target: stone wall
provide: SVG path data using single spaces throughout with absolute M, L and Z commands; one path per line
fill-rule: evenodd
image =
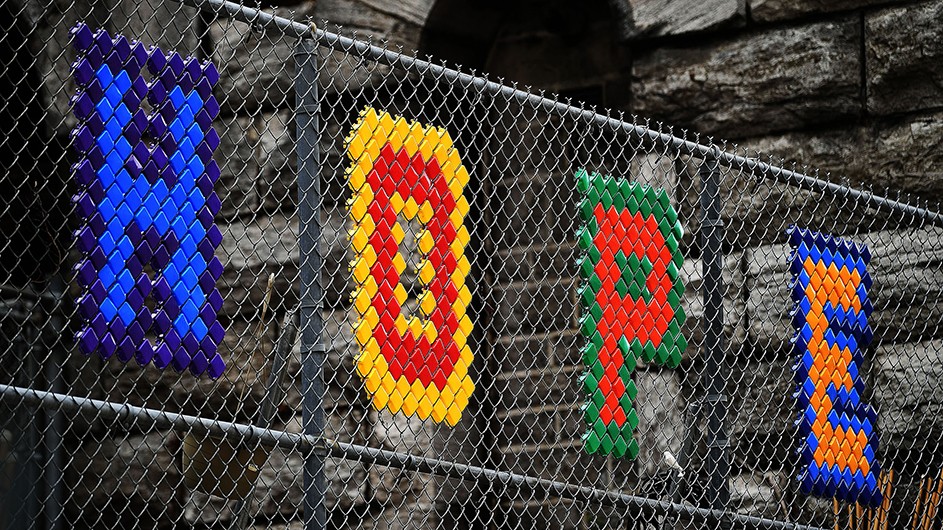
M 554 15 L 523 1 L 496 30 L 482 67 L 493 74 L 596 104 L 630 112 L 651 123 L 664 123 L 691 139 L 723 138 L 737 143 L 739 151 L 788 167 L 818 169 L 821 176 L 895 194 L 933 205 L 940 199 L 941 60 L 943 49 L 938 40 L 943 3 L 759 1 L 660 2 L 617 0 L 592 6 L 602 14 L 587 21 L 584 12 L 568 21 L 548 20 Z M 798 495 L 792 476 L 795 468 L 789 309 L 784 231 L 791 222 L 852 237 L 871 246 L 876 347 L 868 353 L 867 387 L 879 412 L 885 466 L 904 471 L 929 465 L 922 440 L 936 441 L 943 433 L 936 424 L 938 401 L 931 368 L 939 354 L 938 293 L 943 277 L 938 257 L 940 229 L 902 229 L 900 216 L 726 170 L 721 187 L 728 254 L 725 261 L 726 368 L 729 378 L 732 506 L 747 513 L 829 524 L 830 505 Z M 648 447 L 624 476 L 621 465 L 603 476 L 622 484 L 657 484 L 663 448 L 677 453 L 684 431 L 683 404 L 697 398 L 700 348 L 698 230 L 698 163 L 666 152 L 664 156 L 608 151 L 609 162 L 572 155 L 574 161 L 660 185 L 675 192 L 690 254 L 682 274 L 693 293 L 682 301 L 690 319 L 691 350 L 680 373 L 649 368 L 637 375 L 637 384 L 655 377 L 659 382 L 646 395 L 659 415 L 650 417 L 660 427 L 649 434 L 641 425 L 639 437 Z M 565 260 L 572 248 L 572 232 L 563 238 L 537 231 L 528 212 L 498 214 L 504 240 L 496 243 L 513 266 L 503 265 L 497 278 L 512 300 L 528 300 L 575 276 L 575 268 L 555 279 L 555 260 Z M 561 329 L 547 316 L 521 331 L 525 337 L 505 337 L 498 353 L 508 356 L 509 388 L 528 388 L 521 380 L 558 369 L 544 349 L 566 344 L 574 331 Z M 570 408 L 545 406 L 560 390 L 542 387 L 529 402 L 513 401 L 509 420 L 545 422 L 552 416 L 569 418 Z M 518 114 L 522 122 L 500 136 L 527 147 L 530 158 L 552 157 L 557 149 L 531 131 L 548 121 Z M 534 177 L 509 165 L 494 189 L 494 197 L 522 197 L 513 204 L 545 204 L 540 195 L 530 196 Z M 516 435 L 509 449 L 519 461 L 559 440 L 542 431 Z M 905 525 L 905 508 L 891 516 L 893 526 Z M 566 433 L 581 432 L 576 414 Z M 535 503 L 552 515 L 552 503 Z M 551 177 L 565 182 L 570 176 L 560 172 Z M 902 479 L 900 492 L 907 491 L 909 478 Z M 520 361 L 532 368 L 520 373 Z M 690 499 L 699 494 L 695 483 Z
M 689 420 L 684 409 L 701 396 L 702 352 L 697 163 L 669 153 L 649 154 L 626 144 L 617 152 L 576 143 L 549 117 L 503 105 L 507 112 L 489 117 L 492 134 L 451 131 L 472 136 L 477 219 L 476 293 L 480 323 L 476 344 L 478 389 L 467 416 L 455 431 L 371 410 L 353 366 L 343 170 L 341 144 L 356 104 L 383 89 L 383 68 L 355 64 L 340 53 L 322 53 L 324 211 L 322 216 L 327 357 L 327 434 L 336 439 L 490 466 L 558 480 L 585 481 L 647 495 L 665 496 L 669 482 L 662 451 L 679 452 Z M 500 77 L 673 125 L 678 134 L 724 137 L 789 164 L 810 165 L 880 189 L 888 186 L 934 202 L 943 195 L 943 1 L 704 0 L 700 1 L 597 0 L 577 9 L 565 2 L 492 3 L 474 11 L 448 0 L 279 0 L 278 14 L 327 20 L 347 31 L 464 62 Z M 171 3 L 83 0 L 25 1 L 24 12 L 45 112 L 42 126 L 64 146 L 71 125 L 68 28 L 80 19 L 150 42 L 213 59 L 220 68 L 220 181 L 224 308 L 228 334 L 223 353 L 237 368 L 216 384 L 113 363 L 76 370 L 76 387 L 97 396 L 195 413 L 209 411 L 242 420 L 252 417 L 261 397 L 260 370 L 279 333 L 276 321 L 297 302 L 298 261 L 294 143 L 293 42 L 229 20 L 214 21 Z M 934 360 L 940 356 L 941 274 L 939 230 L 899 231 L 890 216 L 731 172 L 724 173 L 726 362 L 729 373 L 732 506 L 747 513 L 825 524 L 830 506 L 798 498 L 791 475 L 793 436 L 784 229 L 791 221 L 838 232 L 856 232 L 873 248 L 878 341 L 867 380 L 881 414 L 885 453 L 891 463 L 913 462 L 908 444 L 918 424 L 928 440 L 943 437 Z M 679 371 L 644 365 L 638 372 L 641 456 L 634 463 L 587 456 L 580 450 L 579 346 L 574 234 L 576 215 L 567 157 L 671 190 L 685 228 L 685 306 L 690 347 Z M 176 433 L 110 432 L 94 423 L 73 426 L 70 439 L 80 451 L 69 467 L 69 509 L 92 528 L 141 517 L 160 527 L 199 525 L 222 528 L 232 520 L 234 505 L 187 492 L 181 482 L 180 442 Z M 533 496 L 493 502 L 493 490 L 370 465 L 329 459 L 327 503 L 335 528 L 396 528 L 465 527 L 473 516 L 509 527 L 584 528 L 630 514 L 593 510 L 596 520 L 584 517 L 585 507 Z M 275 452 L 266 464 L 250 509 L 257 526 L 287 525 L 301 513 L 301 455 Z M 276 428 L 299 431 L 300 395 L 295 384 L 281 407 Z M 273 309 L 265 332 L 255 335 L 267 275 L 275 273 Z M 288 373 L 298 384 L 301 358 L 296 347 Z M 700 465 L 698 446 L 692 456 L 692 469 Z M 685 498 L 696 502 L 696 483 Z

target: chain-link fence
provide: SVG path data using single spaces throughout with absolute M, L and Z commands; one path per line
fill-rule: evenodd
M 940 375 L 943 216 L 917 205 L 815 177 L 712 140 L 530 93 L 298 22 L 221 0 L 194 0 L 190 5 L 81 1 L 63 10 L 52 4 L 0 0 L 0 122 L 2 311 L 0 321 L 0 528 L 696 528 L 937 528 L 943 481 Z

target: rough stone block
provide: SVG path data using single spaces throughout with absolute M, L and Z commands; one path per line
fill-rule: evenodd
M 326 386 L 326 393 L 323 406 L 328 411 L 341 411 L 335 413 L 342 414 L 349 407 L 365 407 L 368 402 L 363 383 L 356 371 L 354 361 L 358 351 L 353 334 L 354 313 L 347 309 L 337 309 L 322 311 L 323 324 L 322 339 L 327 350 L 322 376 Z M 297 383 L 292 390 L 297 391 L 301 384 L 300 339 L 293 350 L 289 368 L 289 372 Z M 298 393 L 298 399 L 302 398 Z
M 258 109 L 271 110 L 291 107 L 294 103 L 294 39 L 265 33 L 254 32 L 244 23 L 228 20 L 213 23 L 210 28 L 211 39 L 215 43 L 214 58 L 221 65 L 217 96 L 224 110 L 237 113 L 251 113 Z M 345 33 L 356 32 L 360 38 L 373 38 L 387 41 L 392 48 L 401 45 L 413 50 L 419 42 L 419 28 L 390 12 L 390 7 L 379 9 L 366 3 L 347 0 L 334 0 L 323 2 L 306 1 L 291 7 L 278 7 L 273 10 L 277 15 L 301 21 L 310 16 L 318 20 L 325 19 L 344 27 Z M 392 80 L 387 78 L 390 68 L 371 62 L 362 62 L 358 57 L 341 50 L 320 55 L 319 85 L 325 93 L 334 94 L 366 86 L 377 86 Z
M 296 216 L 289 217 L 281 213 L 266 217 L 260 216 L 250 221 L 219 225 L 223 238 L 216 255 L 227 268 L 239 270 L 266 265 L 279 265 L 298 262 L 298 220 Z
M 938 383 L 943 377 L 943 341 L 937 339 L 916 343 L 877 346 L 874 355 L 875 362 L 872 369 L 874 374 L 873 393 L 878 415 L 881 447 L 884 453 L 892 458 L 897 456 L 898 449 L 911 450 L 916 441 L 933 441 L 934 448 L 943 435 L 943 391 Z
M 298 278 L 299 272 L 297 262 L 287 262 L 280 264 L 267 264 L 241 269 L 230 268 L 225 270 L 220 280 L 220 292 L 224 300 L 220 315 L 233 318 L 255 314 L 261 307 L 266 294 L 267 283 L 270 273 L 275 275 L 272 293 L 271 306 L 275 308 L 291 307 L 297 304 L 299 291 Z
M 781 520 L 790 513 L 784 494 L 787 490 L 790 478 L 787 474 L 777 471 L 759 472 L 739 474 L 731 477 L 728 482 L 730 494 L 730 509 L 742 514 Z
M 557 369 L 539 369 L 530 372 L 509 377 L 496 379 L 488 390 L 492 393 L 492 399 L 500 412 L 544 407 L 564 407 L 582 403 L 583 397 L 580 393 L 578 382 L 580 371 L 571 368 L 563 369 Z
M 180 442 L 173 432 L 155 432 L 147 435 L 134 435 L 89 441 L 67 461 L 65 471 L 70 491 L 76 493 L 69 496 L 67 509 L 71 513 L 81 513 L 83 518 L 72 522 L 84 527 L 102 525 L 115 528 L 147 526 L 151 528 L 170 528 L 182 514 L 181 498 L 177 495 L 182 479 L 175 457 Z
M 943 258 L 943 242 L 938 230 L 932 229 L 872 232 L 849 237 L 870 247 L 872 258 L 868 268 L 874 283 L 869 295 L 874 306 L 871 321 L 876 344 L 912 342 L 942 336 L 943 327 L 938 324 L 943 313 L 943 275 L 934 264 Z M 747 311 L 753 345 L 757 351 L 775 355 L 791 352 L 789 342 L 794 332 L 788 313 L 792 306 L 788 292 L 789 273 L 787 260 L 790 250 L 786 244 L 761 247 L 748 251 L 747 286 L 749 293 Z
M 833 1 L 813 0 L 749 0 L 751 18 L 755 21 L 762 22 L 790 19 L 810 15 L 841 11 L 852 10 L 876 4 L 886 4 L 890 2 L 882 0 L 837 0 Z M 893 4 L 901 0 L 891 0 Z
M 855 19 L 846 18 L 794 27 L 774 29 L 755 35 L 748 35 L 714 44 L 682 48 L 662 47 L 639 56 L 633 65 L 632 112 L 703 132 L 737 138 L 853 117 L 860 113 L 860 27 Z
M 585 452 L 579 443 L 545 447 L 535 450 L 521 450 L 515 449 L 509 452 L 502 451 L 503 461 L 500 467 L 511 472 L 546 479 L 574 483 L 596 483 L 605 479 L 608 475 L 606 468 L 607 459 L 594 456 Z
M 435 456 L 434 440 L 440 428 L 432 422 L 424 422 L 415 416 L 410 417 L 400 414 L 390 414 L 387 410 L 380 411 L 370 410 L 369 417 L 372 428 L 369 440 L 371 446 L 389 450 L 431 457 Z M 427 495 L 431 498 L 435 498 L 435 483 L 429 475 L 407 472 L 380 466 L 370 466 L 369 478 L 373 501 L 392 507 L 401 506 L 407 499 Z
M 410 495 L 404 498 L 400 504 L 383 506 L 378 510 L 367 513 L 356 513 L 351 515 L 363 517 L 355 527 L 362 530 L 410 530 L 420 528 L 435 528 L 438 523 L 438 515 L 435 510 L 434 497 L 427 493 L 415 495 Z
M 57 0 L 49 3 L 39 0 L 24 1 L 23 17 L 18 20 L 32 36 L 28 45 L 36 58 L 35 71 L 41 82 L 39 96 L 46 112 L 46 125 L 57 130 L 64 137 L 77 123 L 70 101 L 76 89 L 71 70 L 76 55 L 68 32 L 79 21 L 98 27 L 106 27 L 106 22 L 111 15 L 105 2 L 93 0 Z
M 220 169 L 220 176 L 214 188 L 223 205 L 217 215 L 218 220 L 232 220 L 243 214 L 256 211 L 259 204 L 258 191 L 256 186 L 259 170 L 259 162 L 256 151 L 258 135 L 251 117 L 230 117 L 217 120 L 214 125 L 220 136 L 220 144 L 214 153 L 214 158 Z
M 914 194 L 923 200 L 939 202 L 943 199 L 943 113 L 938 113 L 909 117 L 901 121 L 875 126 L 870 136 L 869 142 L 858 151 L 864 164 L 860 171 L 861 178 L 878 189 L 888 187 Z M 943 45 L 939 46 L 941 60 L 935 64 L 943 64 Z M 938 88 L 940 98 L 938 104 L 943 104 L 943 88 Z M 937 80 L 943 84 L 943 66 Z M 902 93 L 899 99 L 910 99 Z M 891 218 L 900 217 L 890 213 Z M 940 11 L 943 17 L 943 2 Z M 932 210 L 940 211 L 935 205 Z
M 896 120 L 880 120 L 867 127 L 835 129 L 810 133 L 789 133 L 752 139 L 747 142 L 748 147 L 764 153 L 764 162 L 770 155 L 774 162 L 780 162 L 788 168 L 795 166 L 809 175 L 817 169 L 820 177 L 835 181 L 844 176 L 856 187 L 871 186 L 878 194 L 887 189 L 911 193 L 923 200 L 933 201 L 943 199 L 943 174 L 940 169 L 943 161 L 943 114 L 931 113 L 911 116 Z M 888 218 L 888 212 L 876 212 L 866 219 L 873 227 L 874 220 Z
M 794 374 L 789 358 L 771 361 L 746 359 L 737 362 L 729 373 L 727 387 L 730 394 L 728 409 L 730 425 L 729 437 L 733 461 L 737 465 L 750 470 L 759 462 L 769 462 L 774 467 L 785 465 L 794 457 L 794 452 L 798 445 L 794 424 L 797 417 L 793 395 L 795 391 Z
M 303 512 L 303 456 L 296 451 L 288 452 L 275 449 L 262 467 L 253 501 L 258 513 L 270 517 L 274 515 L 297 516 Z M 366 466 L 358 462 L 328 457 L 325 462 L 325 475 L 329 480 L 325 501 L 326 509 L 350 509 L 365 502 L 368 485 Z M 345 416 L 327 415 L 325 435 L 337 440 L 346 442 L 363 443 L 364 435 L 359 428 L 364 413 L 350 410 Z M 302 433 L 301 417 L 296 416 L 282 428 L 289 432 Z
M 703 262 L 699 259 L 687 258 L 680 272 L 681 281 L 686 288 L 681 299 L 681 305 L 687 316 L 685 323 L 681 328 L 683 336 L 688 340 L 688 347 L 682 356 L 685 361 L 700 358 L 704 337 L 704 325 Z M 744 301 L 740 292 L 744 279 L 742 271 L 742 252 L 724 256 L 722 271 L 722 279 L 724 286 L 723 294 L 724 332 L 728 351 L 736 351 L 745 339 L 745 333 L 743 329 Z
M 251 221 L 242 221 L 220 226 L 223 240 L 216 254 L 225 267 L 220 287 L 224 300 L 222 315 L 250 314 L 260 309 L 264 298 L 269 274 L 275 274 L 272 302 L 272 307 L 290 307 L 298 295 L 297 288 L 292 287 L 296 282 L 298 271 L 298 225 L 297 218 L 276 214 L 269 217 L 258 217 Z
M 663 189 L 667 191 L 673 205 L 677 208 L 677 190 L 679 183 L 679 178 L 677 169 L 676 158 L 672 156 L 666 156 L 656 153 L 648 153 L 641 151 L 633 157 L 629 174 L 634 181 L 659 189 Z
M 169 4 L 158 0 L 131 1 L 127 0 L 106 0 L 110 16 L 108 29 L 115 33 L 139 40 L 147 45 L 156 45 L 166 51 L 173 50 L 177 51 L 184 57 L 188 55 L 200 56 L 200 43 L 199 26 L 192 22 L 199 17 L 197 9 L 178 3 Z
M 498 333 L 508 335 L 531 331 L 544 332 L 562 330 L 575 325 L 576 308 L 574 300 L 575 281 L 562 280 L 554 283 L 518 284 L 510 284 L 496 287 L 498 300 L 496 325 Z
M 590 517 L 585 507 L 571 501 L 560 499 L 552 499 L 546 502 L 532 501 L 512 501 L 502 505 L 495 511 L 494 516 L 499 528 L 527 528 L 549 530 L 576 530 L 584 528 L 584 520 Z M 605 505 L 596 505 L 592 511 L 596 511 L 596 508 L 605 509 Z M 616 528 L 615 524 L 601 527 Z
M 189 372 L 178 374 L 172 371 L 159 370 L 151 364 L 142 367 L 136 363 L 122 363 L 115 358 L 109 359 L 103 371 L 96 376 L 105 392 L 101 398 L 116 402 L 126 401 L 134 405 L 179 412 L 194 415 L 211 413 L 224 420 L 231 421 L 235 418 L 245 419 L 254 417 L 263 396 L 261 380 L 267 373 L 263 370 L 266 360 L 273 350 L 275 335 L 274 320 L 269 312 L 266 329 L 257 335 L 258 321 L 233 320 L 226 325 L 226 334 L 218 350 L 227 363 L 227 368 L 222 377 L 216 380 L 196 377 Z
M 634 403 L 639 419 L 639 424 L 634 436 L 641 448 L 635 464 L 637 473 L 643 477 L 650 477 L 664 470 L 662 463 L 664 451 L 669 450 L 675 455 L 679 454 L 684 435 L 684 412 L 685 404 L 681 394 L 681 388 L 676 371 L 652 369 L 635 372 L 634 379 L 638 388 L 638 395 Z
M 497 435 L 496 446 L 509 451 L 513 447 L 519 447 L 551 444 L 556 442 L 559 434 L 556 428 L 556 421 L 559 415 L 557 410 L 531 412 L 526 410 L 519 414 L 499 415 L 496 421 L 499 425 Z
M 256 126 L 259 131 L 259 138 L 256 151 L 256 159 L 259 165 L 257 188 L 261 207 L 268 211 L 279 209 L 294 210 L 298 201 L 297 192 L 296 170 L 297 162 L 294 149 L 295 143 L 295 124 L 292 114 L 287 111 L 270 114 L 263 114 L 256 122 Z
M 943 25 L 939 24 L 943 16 L 943 1 L 937 1 L 901 7 L 892 7 L 866 16 L 865 26 L 868 108 L 870 112 L 878 114 L 889 114 L 943 106 Z
M 537 335 L 535 336 L 511 336 L 499 338 L 494 347 L 494 357 L 499 373 L 512 373 L 546 367 L 548 362 L 546 350 L 547 335 Z
M 225 113 L 249 114 L 261 110 L 270 111 L 294 105 L 294 39 L 272 33 L 253 32 L 249 25 L 228 18 L 212 23 L 209 34 L 215 46 L 213 58 L 219 69 L 220 79 L 215 88 L 215 95 Z M 310 7 L 306 4 L 301 15 L 310 14 Z
M 325 19 L 344 28 L 347 32 L 356 31 L 361 38 L 373 37 L 375 41 L 388 40 L 392 46 L 402 46 L 407 49 L 414 49 L 418 46 L 420 35 L 420 26 L 433 6 L 432 0 L 407 0 L 400 2 L 390 2 L 383 0 L 321 0 L 313 4 L 314 11 L 309 13 L 320 19 Z M 300 10 L 295 6 L 294 11 L 296 19 L 300 18 Z
M 624 38 L 632 39 L 636 38 L 674 35 L 740 25 L 745 22 L 746 0 L 711 0 L 704 2 L 687 0 L 682 2 L 666 0 L 618 0 L 615 5 L 620 12 L 620 32 Z
M 721 173 L 719 198 L 722 203 L 721 217 L 724 222 L 725 246 L 736 250 L 779 241 L 789 224 L 814 225 L 827 222 L 823 229 L 834 232 L 845 232 L 873 227 L 876 220 L 884 219 L 879 212 L 877 216 L 865 203 L 841 197 L 803 190 L 791 185 L 778 183 L 768 176 L 754 177 L 744 170 L 722 168 Z M 681 174 L 679 217 L 685 229 L 684 241 L 687 245 L 697 247 L 700 243 L 700 218 L 699 193 L 701 181 L 698 171 L 700 162 L 685 157 L 685 169 Z M 764 155 L 760 160 L 776 167 L 800 169 Z

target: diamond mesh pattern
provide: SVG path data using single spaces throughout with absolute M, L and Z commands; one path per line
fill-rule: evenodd
M 721 142 L 492 81 L 309 24 L 307 12 L 253 8 L 217 0 L 43 3 L 0 0 L 0 87 L 0 124 L 0 226 L 7 227 L 0 251 L 0 529 L 13 528 L 559 528 L 937 528 L 943 481 L 940 358 L 943 348 L 943 216 L 914 200 L 894 199 Z M 837 277 L 823 258 L 830 251 Z

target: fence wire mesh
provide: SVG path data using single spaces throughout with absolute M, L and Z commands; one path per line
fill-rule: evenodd
M 943 237 L 938 214 L 788 171 L 770 159 L 690 133 L 556 102 L 331 33 L 222 2 L 204 3 L 202 10 L 169 2 L 48 4 L 0 0 L 0 124 L 2 311 L 0 321 L 0 528 L 451 528 L 681 528 L 710 527 L 937 528 L 942 479 L 940 456 L 943 396 L 938 390 Z M 853 471 L 845 475 L 809 477 L 828 464 Z M 842 240 L 787 231 L 793 225 Z M 135 282 L 121 288 L 125 269 Z M 226 336 L 213 338 L 216 319 Z

